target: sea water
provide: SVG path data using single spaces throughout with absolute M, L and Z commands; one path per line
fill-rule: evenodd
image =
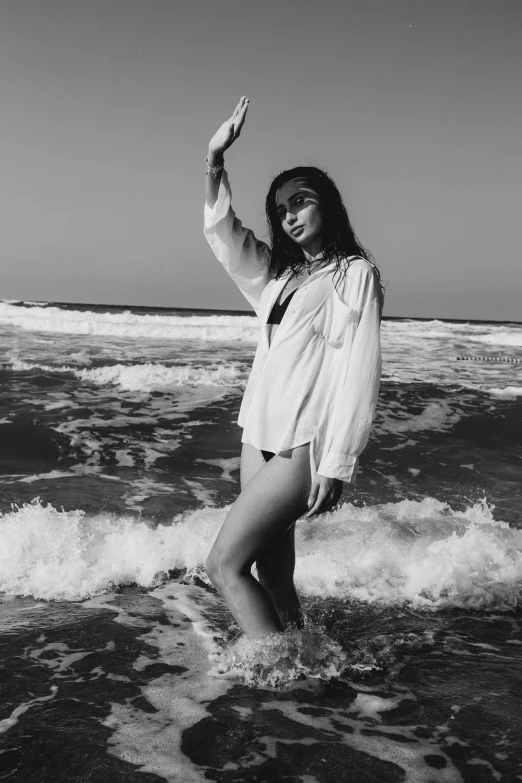
M 521 427 L 522 365 L 505 361 L 460 361 L 457 356 L 472 355 L 488 359 L 522 359 L 522 324 L 385 319 L 382 325 L 384 372 L 375 424 L 355 488 L 346 487 L 337 509 L 298 526 L 296 578 L 307 620 L 306 629 L 252 643 L 244 638 L 207 580 L 202 564 L 239 488 L 240 431 L 235 422 L 260 329 L 256 318 L 248 314 L 0 301 L 0 610 L 2 678 L 0 767 L 2 779 L 28 782 L 197 781 L 514 781 L 522 778 L 522 620 Z

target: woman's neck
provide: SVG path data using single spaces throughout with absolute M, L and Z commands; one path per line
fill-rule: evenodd
M 321 253 L 321 244 L 319 240 L 315 241 L 317 242 L 312 243 L 305 248 L 302 248 L 304 255 L 308 263 L 313 262 Z
M 321 246 L 319 245 L 311 250 L 309 249 L 305 250 L 303 247 L 303 254 L 306 259 L 307 263 L 311 264 L 311 263 L 317 259 L 317 257 L 321 255 Z

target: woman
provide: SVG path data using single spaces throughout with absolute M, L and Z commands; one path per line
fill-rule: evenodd
M 354 482 L 359 456 L 366 444 L 377 398 L 380 375 L 379 329 L 383 298 L 378 273 L 354 235 L 338 190 L 325 173 L 312 167 L 302 167 L 280 174 L 273 182 L 265 201 L 273 248 L 260 241 L 235 218 L 223 155 L 240 134 L 250 102 L 243 96 L 232 115 L 211 139 L 207 158 L 205 235 L 213 251 L 261 319 L 261 335 L 238 421 L 243 428 L 241 463 L 241 492 L 229 512 L 206 563 L 207 574 L 247 636 L 252 639 L 283 631 L 286 626 L 303 626 L 303 618 L 293 581 L 295 558 L 294 537 L 296 520 L 329 511 L 339 500 L 344 482 Z M 258 580 L 250 572 L 255 562 Z

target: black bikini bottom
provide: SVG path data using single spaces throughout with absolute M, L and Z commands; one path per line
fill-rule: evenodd
M 263 456 L 265 460 L 265 462 L 268 462 L 275 454 L 269 451 L 261 450 Z

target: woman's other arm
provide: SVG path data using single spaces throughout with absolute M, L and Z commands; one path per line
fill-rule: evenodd
M 338 377 L 342 380 L 336 392 L 333 407 L 328 413 L 328 421 L 322 458 L 317 470 L 319 474 L 349 482 L 354 482 L 359 456 L 366 445 L 373 420 L 379 389 L 381 369 L 380 324 L 382 301 L 378 279 L 370 264 L 360 261 L 347 271 L 347 306 L 355 312 L 358 322 L 350 353 L 346 352 L 344 345 L 340 350 L 339 360 L 343 365 Z
M 382 305 L 382 297 L 378 280 L 369 263 L 360 260 L 348 269 L 342 298 L 335 298 L 335 306 L 346 310 L 338 315 L 356 319 L 357 326 L 350 352 L 346 343 L 338 351 L 339 371 L 336 376 L 333 402 L 324 409 L 325 433 L 322 444 L 322 455 L 310 492 L 308 518 L 329 510 L 337 503 L 342 493 L 342 482 L 353 483 L 357 472 L 358 458 L 367 443 L 375 409 L 379 386 L 381 367 L 380 334 L 380 316 Z

